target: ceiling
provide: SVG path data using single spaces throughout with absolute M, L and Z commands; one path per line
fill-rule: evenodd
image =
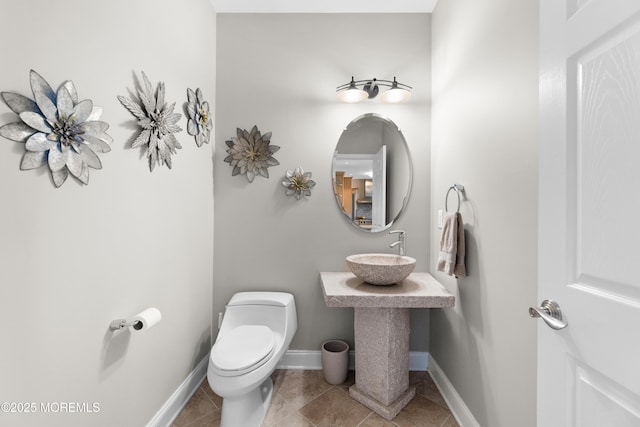
M 221 13 L 431 13 L 438 0 L 210 0 L 216 12 Z

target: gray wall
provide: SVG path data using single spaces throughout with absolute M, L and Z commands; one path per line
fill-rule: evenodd
M 367 234 L 354 228 L 341 217 L 333 195 L 331 176 L 332 155 L 343 128 L 353 119 L 367 112 L 379 113 L 392 119 L 404 131 L 415 165 L 415 184 L 408 210 L 394 227 L 407 230 L 407 252 L 417 259 L 417 271 L 427 271 L 429 266 L 430 112 L 430 14 L 385 15 L 279 14 L 217 14 L 217 113 L 215 173 L 215 220 L 214 313 L 220 312 L 233 293 L 244 290 L 280 290 L 294 293 L 299 314 L 299 328 L 290 348 L 298 350 L 319 350 L 324 339 L 343 338 L 353 343 L 353 309 L 325 308 L 319 280 L 320 271 L 346 271 L 345 255 L 363 252 L 395 252 L 387 246 L 395 239 L 387 233 Z M 282 148 L 274 155 L 281 165 L 269 168 L 270 179 L 258 176 L 250 185 L 244 176 L 231 176 L 232 167 L 222 161 L 226 155 L 225 141 L 236 135 L 236 127 L 249 130 L 256 124 L 262 133 L 273 132 L 272 143 Z M 337 103 L 335 96 L 335 87 L 350 80 L 352 75 L 361 79 L 375 77 L 389 79 L 394 77 L 415 87 L 410 102 L 402 105 L 386 105 L 377 100 L 353 105 Z M 286 196 L 280 182 L 286 171 L 298 166 L 311 173 L 317 183 L 310 198 L 298 201 Z M 428 311 L 414 310 L 411 350 L 426 351 L 428 342 Z
M 441 274 L 435 274 L 458 297 L 455 309 L 432 312 L 430 351 L 480 424 L 486 427 L 534 426 L 536 394 L 536 323 L 529 318 L 527 308 L 537 300 L 537 99 L 538 18 L 537 1 L 488 0 L 481 2 L 447 0 L 439 2 L 432 16 L 433 32 L 432 199 L 433 210 L 443 209 L 446 190 L 454 183 L 464 184 L 467 198 L 461 208 L 466 230 L 468 278 L 456 280 Z M 435 272 L 439 239 L 433 238 L 431 265 Z M 433 220 L 431 230 L 434 235 L 439 232 Z M 448 206 L 457 204 L 452 193 Z
M 209 350 L 211 344 L 213 217 L 212 145 L 199 148 L 185 130 L 177 136 L 183 147 L 174 157 L 173 169 L 158 168 L 150 174 L 145 157 L 128 145 L 135 128 L 132 115 L 115 99 L 134 86 L 134 75 L 144 70 L 153 82 L 165 81 L 168 101 L 177 103 L 178 111 L 186 100 L 186 89 L 200 87 L 211 103 L 215 100 L 215 13 L 207 0 L 191 1 L 188 8 L 178 1 L 158 0 L 94 2 L 75 0 L 27 0 L 3 3 L 0 7 L 2 64 L 0 91 L 17 92 L 30 97 L 29 69 L 35 69 L 56 88 L 67 78 L 74 82 L 81 98 L 88 98 L 104 108 L 103 119 L 111 125 L 108 132 L 114 139 L 111 152 L 101 155 L 103 170 L 91 170 L 89 186 L 82 186 L 71 178 L 57 190 L 45 170 L 19 171 L 24 146 L 0 137 L 0 237 L 0 263 L 2 347 L 0 359 L 0 402 L 97 402 L 101 412 L 90 414 L 0 414 L 0 424 L 15 426 L 138 426 L 145 425 Z M 111 334 L 108 329 L 111 320 L 134 315 L 152 305 L 162 310 L 162 322 L 146 332 Z M 16 121 L 16 115 L 0 101 L 0 124 Z M 184 116 L 179 124 L 186 129 Z

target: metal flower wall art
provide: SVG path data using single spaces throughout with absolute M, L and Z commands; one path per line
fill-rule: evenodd
M 301 167 L 298 167 L 294 170 L 287 170 L 285 178 L 281 183 L 285 188 L 285 194 L 288 196 L 294 196 L 298 200 L 305 196 L 311 196 L 311 189 L 317 184 L 311 179 L 312 173 L 308 172 L 305 173 Z
M 155 92 L 145 73 L 141 72 L 144 87 L 136 87 L 138 98 L 133 100 L 123 96 L 117 97 L 121 104 L 135 116 L 141 129 L 131 148 L 147 146 L 146 154 L 149 162 L 149 166 L 151 173 L 157 164 L 161 165 L 165 164 L 171 170 L 172 162 L 171 155 L 176 153 L 177 149 L 182 149 L 174 134 L 183 130 L 176 124 L 181 117 L 181 113 L 174 113 L 175 103 L 168 105 L 165 101 L 165 86 L 163 82 L 158 82 Z
M 199 148 L 205 143 L 209 143 L 210 137 L 210 133 L 212 129 L 212 120 L 210 114 L 209 105 L 208 101 L 204 101 L 202 93 L 199 87 L 195 92 L 193 90 L 188 88 L 187 91 L 188 100 L 187 107 L 187 113 L 189 117 L 187 127 L 188 134 L 195 137 L 196 144 Z
M 280 164 L 272 155 L 280 149 L 280 146 L 270 145 L 271 132 L 261 135 L 257 127 L 255 125 L 250 132 L 237 128 L 237 136 L 225 142 L 228 147 L 227 152 L 229 155 L 223 160 L 233 166 L 232 176 L 244 174 L 251 184 L 257 174 L 267 178 L 270 176 L 266 168 Z
M 83 184 L 88 184 L 89 176 L 89 168 L 102 169 L 102 164 L 97 154 L 111 151 L 110 143 L 114 140 L 105 132 L 109 126 L 106 122 L 99 121 L 103 108 L 94 105 L 90 99 L 79 100 L 75 85 L 70 81 L 66 81 L 55 91 L 36 71 L 30 70 L 30 84 L 34 100 L 12 92 L 2 92 L 1 96 L 10 109 L 19 116 L 20 121 L 6 124 L 0 128 L 0 136 L 18 142 L 24 142 L 26 151 L 23 156 L 20 167 L 21 170 L 29 170 L 48 165 L 54 185 L 59 188 L 70 174 Z

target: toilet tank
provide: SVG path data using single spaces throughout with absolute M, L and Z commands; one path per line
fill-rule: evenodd
M 227 306 L 248 305 L 257 305 L 278 306 L 285 307 L 295 302 L 292 294 L 281 292 L 240 292 L 233 295 L 229 302 L 228 301 Z
M 276 335 L 276 339 L 289 343 L 297 329 L 297 317 L 294 296 L 288 293 L 278 292 L 242 292 L 234 294 L 227 304 L 219 336 L 226 330 L 235 328 L 241 325 L 264 325 L 270 328 Z

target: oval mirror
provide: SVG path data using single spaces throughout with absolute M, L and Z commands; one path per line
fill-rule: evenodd
M 396 221 L 406 207 L 410 195 L 412 180 L 412 162 L 406 141 L 401 131 L 391 120 L 373 113 L 367 113 L 351 121 L 342 133 L 333 156 L 332 173 L 333 186 L 337 204 L 342 215 L 358 229 L 369 232 L 379 232 L 387 229 Z

